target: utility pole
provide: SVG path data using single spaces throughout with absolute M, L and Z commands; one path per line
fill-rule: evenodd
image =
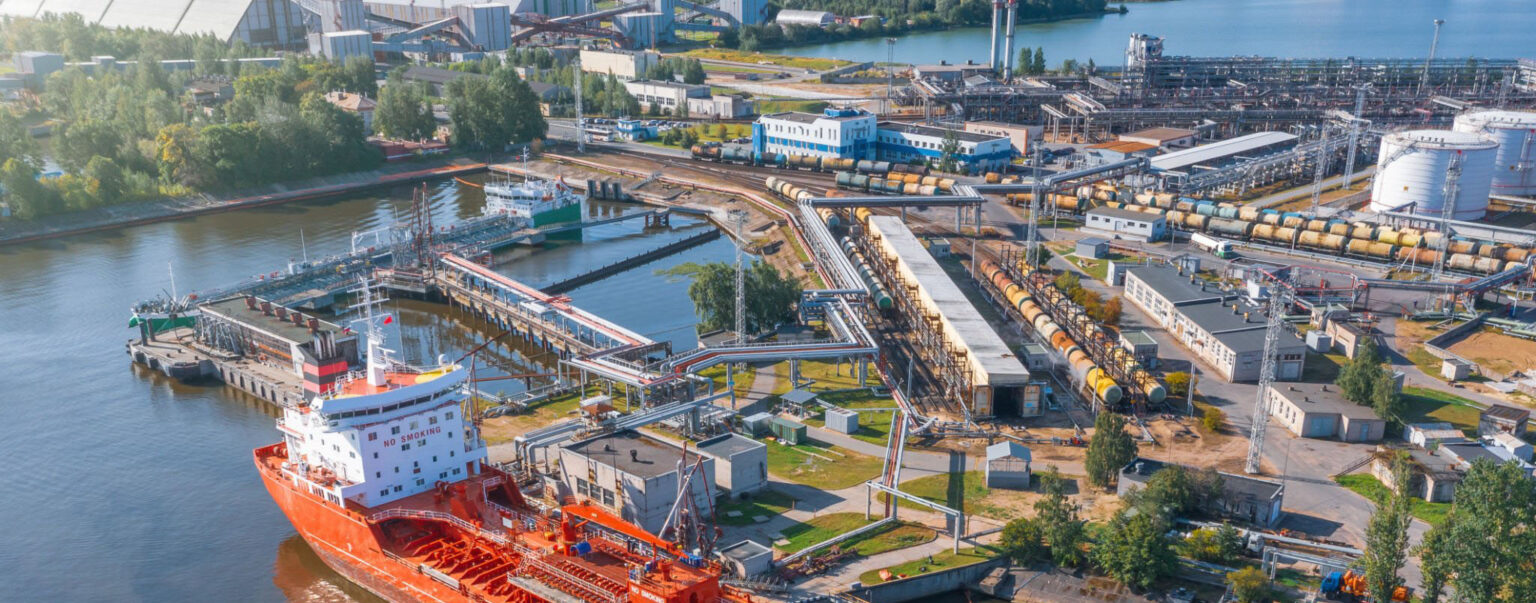
M 746 337 L 744 275 L 743 230 L 747 220 L 746 211 L 732 210 L 730 216 L 733 227 L 736 246 L 735 269 L 735 316 L 734 327 L 736 331 L 738 344 L 746 344 Z
M 1445 198 L 1441 208 L 1439 253 L 1432 276 L 1436 279 L 1441 276 L 1445 264 L 1447 260 L 1446 253 L 1450 235 L 1449 223 L 1454 213 L 1457 197 L 1459 193 L 1459 179 L 1462 173 L 1463 154 L 1459 150 L 1451 158 L 1447 168 L 1445 185 L 1443 190 Z
M 1028 224 L 1027 222 L 1026 262 L 1033 270 L 1038 268 L 1038 217 L 1037 208 L 1043 194 L 1043 188 L 1041 184 L 1042 146 L 1037 140 L 1034 150 L 1034 168 L 1032 172 L 1032 192 L 1030 198 Z
M 1276 281 L 1272 285 L 1268 311 L 1268 317 L 1260 379 L 1257 390 L 1257 398 L 1250 429 L 1250 443 L 1244 472 L 1258 475 L 1261 471 L 1261 463 L 1264 440 L 1269 415 L 1268 406 L 1270 394 L 1277 370 L 1278 341 L 1284 326 L 1283 316 L 1286 306 L 1284 300 L 1288 283 L 1284 281 Z
M 1366 92 L 1370 89 L 1370 84 L 1361 84 L 1356 86 L 1356 100 L 1349 131 L 1348 148 L 1342 186 L 1343 190 L 1351 190 L 1351 179 L 1353 174 L 1363 117 L 1362 116 Z
M 574 91 L 576 136 L 578 154 L 584 154 L 586 134 L 582 100 L 582 90 L 584 86 L 584 75 L 581 68 L 579 52 L 572 62 L 573 72 L 573 87 Z
M 1433 21 L 1434 27 L 1434 33 L 1432 39 L 1432 43 L 1421 76 L 1421 80 L 1418 93 L 1423 94 L 1428 86 L 1430 69 L 1436 53 L 1441 26 L 1446 22 L 1442 19 L 1436 19 Z
M 1329 127 L 1325 124 L 1319 142 L 1318 155 L 1316 161 L 1311 203 L 1311 209 L 1315 213 L 1318 207 L 1323 187 L 1323 182 L 1329 161 Z

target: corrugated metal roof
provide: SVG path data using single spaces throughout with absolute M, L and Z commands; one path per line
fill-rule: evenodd
M 169 2 L 162 0 L 115 0 L 99 19 L 98 24 L 108 27 L 145 28 L 169 32 L 174 31 L 183 16 L 188 10 L 191 0 L 176 0 Z M 223 2 L 238 3 L 242 5 L 241 14 L 250 3 L 250 0 L 220 0 Z
M 915 276 L 918 285 L 941 313 L 944 319 L 963 341 L 953 343 L 965 346 L 986 374 L 977 382 L 998 386 L 1019 385 L 1027 382 L 1030 374 L 1022 363 L 933 257 L 897 216 L 872 216 L 869 220 L 872 229 L 878 232 Z
M 177 27 L 177 33 L 192 34 L 210 34 L 227 40 L 237 28 L 251 4 L 250 0 L 191 0 L 191 6 L 184 14 Z
M 21 17 L 33 17 L 39 14 L 39 9 L 45 4 L 46 0 L 0 0 L 0 14 Z
M 1173 152 L 1151 159 L 1151 164 L 1154 171 L 1173 171 L 1267 147 L 1296 140 L 1297 136 L 1282 132 L 1260 132 Z

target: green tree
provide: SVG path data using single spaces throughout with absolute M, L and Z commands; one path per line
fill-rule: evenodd
M 83 171 L 83 177 L 95 183 L 95 196 L 98 201 L 107 204 L 116 203 L 124 199 L 126 186 L 124 172 L 111 158 L 97 156 L 90 159 Z
M 1129 463 L 1136 456 L 1136 445 L 1130 434 L 1125 431 L 1126 422 L 1123 417 L 1115 413 L 1103 411 L 1095 419 L 1094 432 L 1087 448 L 1085 459 L 1085 467 L 1089 483 L 1097 487 L 1106 488 L 1113 483 L 1120 469 Z
M 1449 538 L 1452 529 L 1446 523 L 1429 530 L 1424 536 L 1423 541 L 1414 551 L 1420 558 L 1421 575 L 1420 596 L 1422 603 L 1439 603 L 1452 570 L 1451 559 L 1455 555 L 1454 544 Z
M 1020 564 L 1028 565 L 1047 558 L 1047 551 L 1044 541 L 1045 534 L 1040 522 L 1035 519 L 1021 517 L 1009 521 L 1001 532 L 999 544 L 1005 554 Z
M 1398 574 L 1405 563 L 1408 544 L 1408 529 L 1412 520 L 1408 490 L 1406 486 L 1410 481 L 1409 468 L 1405 456 L 1399 456 L 1391 463 L 1395 483 L 1400 485 L 1392 495 L 1378 506 L 1367 525 L 1366 538 L 1366 550 L 1363 561 L 1367 591 L 1376 594 L 1390 593 L 1402 582 Z
M 1083 545 L 1087 539 L 1085 522 L 1078 515 L 1079 507 L 1067 497 L 1065 481 L 1052 466 L 1040 479 L 1045 496 L 1034 503 L 1035 519 L 1040 525 L 1045 541 L 1049 546 L 1051 559 L 1057 566 L 1076 567 L 1084 560 Z
M 1081 288 L 1080 278 L 1075 273 L 1069 272 L 1063 272 L 1053 281 L 1057 288 L 1069 294 Z
M 801 291 L 801 285 L 767 262 L 758 261 L 749 266 L 744 277 L 746 325 L 748 332 L 755 333 L 776 327 L 792 315 Z M 701 319 L 701 326 L 706 329 L 729 329 L 735 326 L 735 270 L 733 265 L 722 262 L 712 262 L 698 267 L 694 272 L 689 294 Z
M 1233 594 L 1240 603 L 1258 603 L 1269 600 L 1271 594 L 1269 581 L 1267 575 L 1258 568 L 1249 566 L 1227 574 L 1226 581 L 1231 586 Z
M 696 59 L 690 59 L 686 64 L 683 73 L 683 80 L 685 84 L 699 85 L 704 83 L 706 79 L 706 74 L 700 61 Z
M 1496 464 L 1486 459 L 1478 459 L 1457 487 L 1454 504 L 1448 521 L 1443 527 L 1446 553 L 1443 559 L 1457 600 L 1472 603 L 1490 603 L 1494 601 L 1536 601 L 1536 573 L 1531 572 L 1531 551 L 1536 551 L 1536 531 L 1530 528 L 1536 524 L 1536 482 L 1516 463 Z
M 1158 580 L 1170 575 L 1177 568 L 1177 556 L 1165 535 L 1168 527 L 1161 518 L 1152 514 L 1121 510 L 1111 521 L 1104 537 L 1093 549 L 1093 559 L 1109 577 L 1138 590 L 1145 590 Z
M 958 155 L 960 151 L 960 146 L 957 132 L 952 129 L 946 129 L 941 144 L 941 155 L 938 169 L 943 172 L 952 173 L 956 172 L 958 168 Z
M 115 158 L 123 141 L 116 129 L 104 122 L 92 120 L 85 120 L 69 124 L 64 130 L 55 148 L 57 157 L 65 168 L 74 171 L 80 170 L 94 157 Z
M 1385 370 L 1377 370 L 1373 381 L 1370 401 L 1370 405 L 1379 417 L 1394 424 L 1401 425 L 1404 411 L 1404 405 L 1392 374 Z
M 1222 486 L 1222 478 L 1214 469 L 1192 470 L 1181 465 L 1169 465 L 1152 475 L 1144 489 L 1136 493 L 1134 502 L 1145 512 L 1162 514 L 1170 518 L 1197 513 L 1207 508 L 1210 503 L 1220 497 Z
M 40 163 L 39 147 L 19 118 L 6 108 L 0 106 L 0 165 L 11 159 L 17 159 L 24 164 L 35 167 Z
M 1191 533 L 1179 546 L 1180 551 L 1187 556 L 1202 561 L 1226 565 L 1231 565 L 1240 559 L 1243 551 L 1243 544 L 1240 532 L 1228 523 L 1218 528 L 1200 528 Z
M 60 201 L 53 191 L 37 180 L 37 171 L 31 166 L 16 158 L 10 158 L 0 165 L 0 184 L 5 190 L 5 197 L 16 217 L 22 219 L 28 219 L 53 213 L 60 209 Z
M 1035 50 L 1033 59 L 1031 62 L 1031 73 L 1038 75 L 1046 73 L 1046 63 L 1045 54 L 1042 47 L 1037 47 Z
M 1182 398 L 1188 395 L 1192 376 L 1189 372 L 1181 371 L 1165 374 L 1163 381 L 1166 387 L 1166 393 L 1171 398 Z
M 1220 431 L 1225 422 L 1226 417 L 1223 411 L 1214 407 L 1205 407 L 1202 412 L 1201 421 L 1201 427 L 1210 432 L 1214 433 Z
M 1367 337 L 1359 346 L 1353 359 L 1349 360 L 1340 371 L 1336 382 L 1345 398 L 1358 404 L 1369 406 L 1372 402 L 1374 389 L 1380 375 L 1385 372 L 1383 367 L 1384 361 L 1379 352 L 1373 338 Z
M 435 132 L 437 123 L 424 90 L 406 81 L 398 74 L 393 73 L 380 93 L 374 116 L 374 127 L 382 135 L 392 138 L 411 140 L 420 140 L 430 138 Z

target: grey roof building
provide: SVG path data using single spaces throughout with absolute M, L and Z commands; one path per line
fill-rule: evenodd
M 1192 274 L 1186 275 L 1177 267 L 1162 265 L 1146 265 L 1129 270 L 1126 277 L 1125 297 L 1152 317 L 1153 321 L 1175 336 L 1178 341 L 1212 367 L 1218 375 L 1230 382 L 1257 381 L 1261 370 L 1267 324 L 1262 309 L 1242 302 L 1237 295 L 1223 291 Z M 1286 331 L 1281 337 L 1276 379 L 1283 381 L 1298 380 L 1303 372 L 1306 353 L 1305 343 L 1292 332 Z
M 1221 472 L 1222 484 L 1222 496 L 1205 512 L 1233 520 L 1271 528 L 1279 521 L 1282 511 L 1284 488 L 1282 483 Z M 1155 473 L 1172 465 L 1171 463 L 1138 457 L 1121 469 L 1117 486 L 1117 495 L 1122 496 L 1145 487 Z M 1192 471 L 1197 469 L 1185 467 Z

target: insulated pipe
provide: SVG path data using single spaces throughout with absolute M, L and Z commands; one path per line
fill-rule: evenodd
M 1007 19 L 1006 34 L 1004 40 L 1003 62 L 1004 66 L 1003 74 L 1005 82 L 1010 81 L 1015 64 L 1015 59 L 1013 49 L 1013 40 L 1015 32 L 1015 19 L 1017 0 L 1008 0 L 1006 9 L 1007 13 Z
M 989 67 L 995 71 L 998 67 L 998 38 L 1001 25 L 1000 21 L 1003 4 L 1001 0 L 994 0 L 991 23 L 991 43 L 989 47 Z

